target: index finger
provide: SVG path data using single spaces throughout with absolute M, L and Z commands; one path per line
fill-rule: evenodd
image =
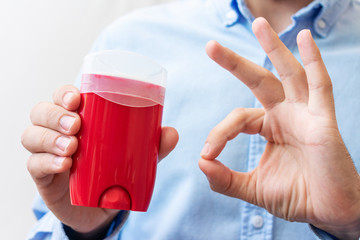
M 262 128 L 264 116 L 265 113 L 263 109 L 255 108 L 239 108 L 234 110 L 210 132 L 206 140 L 205 145 L 203 149 L 200 154 L 202 158 L 210 160 L 216 158 L 221 152 L 224 148 L 227 142 L 235 138 L 238 134 L 242 132 L 248 134 L 255 134 L 260 133 Z
M 283 101 L 285 97 L 282 85 L 280 81 L 268 70 L 240 56 L 231 50 L 222 46 L 215 41 L 210 41 L 206 46 L 206 51 L 209 57 L 222 67 L 230 72 L 247 86 L 266 109 L 269 109 Z

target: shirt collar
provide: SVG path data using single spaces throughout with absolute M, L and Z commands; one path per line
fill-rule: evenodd
M 339 16 L 341 16 L 349 5 L 352 0 L 314 0 L 312 3 L 300 10 L 295 14 L 293 15 L 293 19 L 300 19 L 305 16 L 313 16 L 313 27 L 314 31 L 322 37 L 326 37 L 327 35 Z M 230 27 L 244 20 L 251 23 L 254 19 L 251 13 L 247 7 L 244 0 L 212 0 L 219 12 L 221 19 L 226 27 Z M 321 8 L 317 15 L 309 15 L 308 13 L 319 7 Z

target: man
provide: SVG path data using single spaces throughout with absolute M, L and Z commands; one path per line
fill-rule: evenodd
M 34 108 L 31 114 L 33 125 L 24 132 L 22 143 L 32 154 L 28 162 L 28 168 L 49 211 L 39 200 L 34 209 L 39 219 L 29 238 L 45 238 L 96 239 L 106 237 L 110 239 L 333 239 L 357 239 L 359 235 L 359 176 L 352 161 L 359 167 L 360 129 L 355 127 L 356 118 L 360 111 L 356 106 L 360 85 L 357 75 L 359 61 L 360 31 L 356 25 L 360 19 L 358 1 L 343 0 L 303 1 L 226 1 L 214 0 L 210 1 L 185 1 L 139 11 L 119 20 L 107 28 L 96 42 L 92 51 L 121 48 L 144 54 L 156 60 L 168 70 L 169 74 L 164 113 L 164 124 L 172 127 L 163 127 L 160 151 L 160 159 L 172 152 L 158 167 L 158 174 L 152 202 L 147 213 L 141 213 L 71 206 L 68 189 L 68 173 L 72 163 L 71 156 L 78 148 L 75 136 L 81 124 L 76 111 L 80 103 L 78 89 L 66 85 L 54 93 L 54 103 L 41 103 Z M 215 39 L 241 55 L 237 55 L 215 42 L 209 42 L 206 49 L 209 57 L 232 73 L 234 77 L 215 65 L 202 50 L 210 39 Z M 309 31 L 301 31 L 296 42 L 297 34 L 303 29 L 310 29 L 321 50 L 334 86 L 334 98 L 331 89 L 331 81 Z M 214 190 L 233 197 L 228 197 L 212 192 L 197 165 L 197 160 L 200 148 L 202 159 L 198 162 Z M 282 43 L 270 26 L 279 34 Z M 305 68 L 300 64 L 300 54 Z M 236 77 L 246 84 L 241 84 Z

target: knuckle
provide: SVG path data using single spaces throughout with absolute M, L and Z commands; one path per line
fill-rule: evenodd
M 40 130 L 39 131 L 39 132 L 36 144 L 42 149 L 45 149 L 45 145 L 46 146 L 48 145 L 50 141 L 49 136 L 49 130 L 45 128 L 44 128 Z
M 218 125 L 214 127 L 210 132 L 209 136 L 214 138 L 215 137 L 221 136 L 223 135 L 222 126 L 220 125 Z
M 295 74 L 295 73 L 291 71 L 286 71 L 288 72 L 279 72 L 279 77 L 282 81 L 283 82 L 284 82 L 292 78 Z
M 253 89 L 258 87 L 270 80 L 272 79 L 276 79 L 276 80 L 278 79 L 273 73 L 269 71 L 264 71 L 266 72 L 263 72 L 261 77 L 260 77 L 258 82 L 254 82 L 254 84 Z
M 246 111 L 246 109 L 244 108 L 236 108 L 228 115 L 231 115 L 235 117 L 238 117 L 243 115 Z
M 230 126 L 235 127 L 239 125 L 243 124 L 244 120 L 245 120 L 247 115 L 248 115 L 248 109 L 244 108 L 236 108 L 228 115 L 227 120 L 227 124 L 225 124 L 229 127 Z
M 64 85 L 58 88 L 58 89 L 54 91 L 53 96 L 54 101 L 58 100 L 56 99 L 61 99 L 63 97 L 64 93 L 69 92 L 69 91 L 74 93 L 75 95 L 78 91 L 78 90 L 75 86 L 71 85 Z
M 263 81 L 268 80 L 266 79 L 271 79 L 278 80 L 278 78 L 274 75 L 275 74 L 269 71 L 266 71 L 265 75 L 264 73 Z
M 57 122 L 59 117 L 61 113 L 61 108 L 58 107 L 52 103 L 48 102 L 41 102 L 34 106 L 34 107 L 31 112 L 30 116 L 31 120 L 34 125 L 40 125 L 46 127 L 51 127 Z
M 66 86 L 62 86 L 53 96 L 53 99 L 55 104 L 61 106 L 65 109 L 70 110 L 75 110 L 79 107 L 80 101 L 80 93 L 78 89 L 75 86 L 71 85 L 64 85 Z M 66 95 L 70 93 L 73 93 L 70 95 Z
M 63 88 L 65 91 L 71 91 L 75 93 L 78 91 L 76 87 L 73 85 L 64 85 Z
M 53 98 L 54 100 L 61 97 L 63 94 L 63 93 L 67 91 L 68 87 L 67 86 L 69 85 L 64 85 L 62 86 L 61 86 L 55 90 L 53 94 Z
M 48 104 L 44 110 L 45 124 L 47 126 L 51 126 L 55 124 L 53 123 L 58 123 L 61 113 L 61 108 L 59 108 L 52 104 Z
M 231 62 L 228 68 L 229 71 L 233 73 L 234 72 L 236 72 L 237 68 L 238 70 L 239 64 L 237 61 L 233 61 L 235 62 Z
M 216 143 L 214 142 L 223 144 L 225 143 L 229 140 L 228 133 L 227 135 L 226 129 L 222 128 L 224 127 L 220 125 L 218 125 L 211 131 L 207 140 L 209 142 Z
M 306 72 L 304 68 L 302 67 L 298 69 L 298 76 L 299 74 L 302 78 L 306 77 Z
M 215 185 L 210 183 L 209 185 L 212 191 L 220 193 L 219 192 L 219 190 Z
M 269 79 L 274 78 L 276 77 L 271 73 L 272 72 L 266 71 L 259 74 L 258 80 L 249 81 L 247 84 L 250 90 L 252 90 L 256 89 Z
M 294 78 L 298 78 L 302 79 L 302 78 L 306 77 L 306 73 L 304 69 L 301 67 L 293 70 L 289 70 L 284 72 L 280 72 L 279 74 L 279 78 L 284 82 L 285 81 L 290 80 Z
M 216 184 L 211 183 L 209 184 L 212 191 L 222 194 L 225 194 L 226 192 L 225 190 L 218 185 Z
M 230 196 L 232 195 L 232 191 L 231 187 L 232 183 L 230 182 L 229 184 L 224 186 L 220 184 L 216 184 L 210 183 L 210 187 L 212 191 L 222 194 Z
M 42 108 L 46 103 L 47 102 L 40 102 L 34 106 L 30 112 L 30 119 L 33 124 L 34 122 L 34 121 L 38 115 Z
M 50 158 L 48 154 L 34 154 L 29 157 L 29 158 L 27 162 L 27 169 L 31 176 L 34 180 L 37 185 L 40 183 L 39 181 L 41 178 L 43 182 L 43 178 L 51 173 L 51 169 L 49 167 L 49 161 L 51 157 Z
M 314 91 L 318 91 L 320 90 L 325 91 L 329 91 L 329 92 L 333 90 L 333 86 L 331 82 L 332 81 L 327 81 L 329 82 L 314 83 L 310 82 L 309 85 L 309 90 Z
M 234 126 L 240 124 L 241 124 L 247 113 L 248 109 L 244 108 L 235 108 L 229 113 L 225 119 L 213 128 L 210 132 L 209 137 L 212 138 L 217 138 L 223 140 L 230 140 L 232 135 L 232 132 L 229 126 Z
M 252 81 L 247 84 L 250 90 L 253 90 L 257 88 L 263 83 L 266 78 L 265 76 L 264 76 L 260 78 L 256 81 Z
M 63 90 L 62 91 L 63 86 L 61 87 L 59 87 L 54 91 L 52 97 L 53 95 L 53 99 L 56 99 L 57 97 Z
M 262 82 L 263 81 L 267 79 L 275 78 L 276 79 L 275 75 L 270 71 L 265 71 L 263 74 L 261 80 L 262 78 Z

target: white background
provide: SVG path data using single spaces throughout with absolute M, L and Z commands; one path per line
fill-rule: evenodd
M 20 141 L 22 132 L 30 124 L 29 115 L 31 108 L 40 101 L 51 101 L 52 92 L 62 85 L 73 83 L 80 68 L 83 56 L 87 53 L 96 37 L 105 26 L 123 14 L 137 8 L 170 0 L 50 0 L 0 0 L 0 162 L 0 239 L 24 239 L 35 221 L 31 208 L 36 189 L 26 168 L 26 164 L 29 154 L 22 146 Z

